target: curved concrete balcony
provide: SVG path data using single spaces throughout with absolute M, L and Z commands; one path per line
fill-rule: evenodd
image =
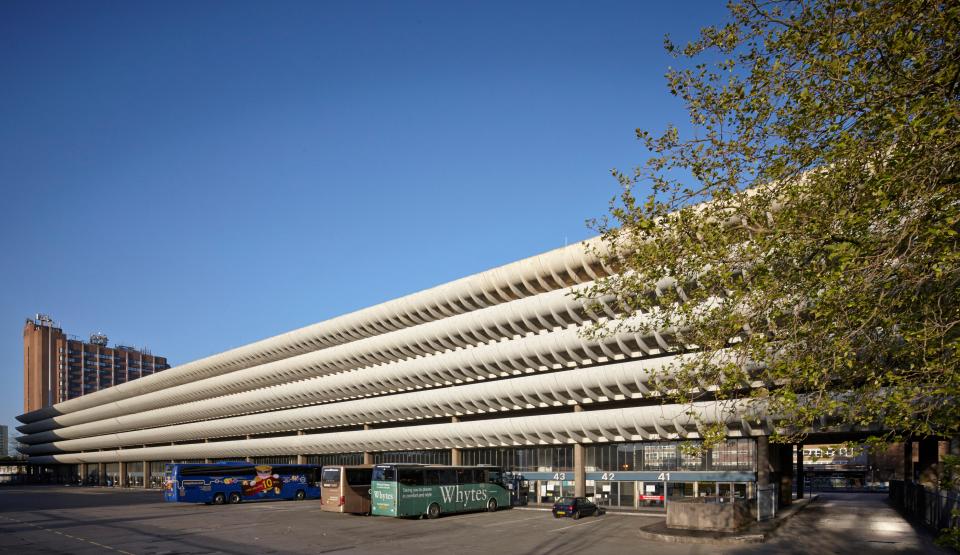
M 209 379 L 189 385 L 149 394 L 123 402 L 123 406 L 108 405 L 73 415 L 65 415 L 62 420 L 89 417 L 92 421 L 21 437 L 20 442 L 30 444 L 109 433 L 119 431 L 291 407 L 439 387 L 451 390 L 448 386 L 635 358 L 664 354 L 675 346 L 673 335 L 655 333 L 644 336 L 634 333 L 622 333 L 597 339 L 584 339 L 579 328 L 568 329 L 443 353 L 432 356 L 393 362 L 358 370 L 318 376 L 296 382 L 286 377 L 288 373 L 296 375 L 303 371 L 301 367 L 279 368 L 292 362 L 285 361 L 238 372 L 234 375 L 269 386 L 271 380 L 287 379 L 282 385 L 251 390 L 244 383 L 218 379 Z
M 744 437 L 771 433 L 772 425 L 764 414 L 746 399 L 724 403 L 704 402 L 691 405 L 660 405 L 475 421 L 288 436 L 90 452 L 33 456 L 31 463 L 83 463 L 312 454 L 421 449 L 438 449 L 659 440 L 699 437 L 698 423 L 725 423 L 729 437 Z
M 162 372 L 19 416 L 18 420 L 26 424 L 42 421 L 203 379 L 209 378 L 315 351 L 329 348 L 508 302 L 581 284 L 610 274 L 590 248 L 605 248 L 597 237 L 583 243 L 555 250 L 483 272 L 400 298 L 166 370 Z M 31 427 L 23 432 L 38 431 Z
M 681 362 L 690 355 L 680 355 L 573 370 L 465 385 L 451 388 L 425 390 L 382 397 L 376 397 L 238 416 L 32 445 L 24 448 L 23 452 L 30 455 L 123 447 L 135 445 L 270 433 L 323 429 L 350 426 L 505 412 L 520 410 L 656 397 L 654 379 L 662 379 L 672 366 Z M 183 412 L 184 406 L 161 410 L 168 413 Z

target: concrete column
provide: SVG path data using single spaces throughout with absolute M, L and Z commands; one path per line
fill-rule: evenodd
M 919 442 L 919 458 L 917 471 L 919 475 L 918 481 L 924 484 L 936 486 L 938 482 L 939 474 L 938 470 L 939 456 L 939 441 L 935 438 L 928 437 L 923 439 Z
M 585 484 L 586 480 L 585 475 L 585 449 L 584 445 L 580 443 L 576 443 L 573 447 L 574 455 L 574 472 L 575 488 L 574 492 L 576 497 L 585 497 Z
M 778 444 L 779 464 L 779 477 L 780 487 L 778 504 L 782 508 L 788 506 L 792 503 L 793 475 L 792 445 L 788 444 Z
M 119 466 L 119 487 L 123 488 L 128 486 L 127 471 L 127 462 L 121 461 L 118 466 Z
M 296 464 L 302 464 L 300 465 L 306 464 L 306 455 L 304 454 L 297 454 L 296 457 Z M 302 430 L 298 430 L 297 434 L 298 436 L 302 436 L 304 435 L 304 431 Z
M 757 488 L 769 486 L 770 481 L 770 465 L 769 436 L 759 436 L 757 439 Z
M 143 469 L 143 488 L 146 489 L 150 488 L 151 474 L 150 461 L 142 461 Z
M 458 448 L 451 448 L 451 465 L 457 466 L 462 464 L 461 457 L 461 450 Z M 451 423 L 459 423 L 459 418 L 454 415 L 451 419 Z
M 363 454 L 363 465 L 370 465 L 374 464 L 373 457 L 373 453 L 365 451 Z M 371 430 L 371 426 L 368 424 L 363 424 L 363 430 Z
M 247 462 L 251 462 L 251 457 L 247 456 L 244 460 Z M 250 435 L 246 435 L 245 438 L 246 440 L 250 440 L 251 438 L 251 436 Z
M 801 500 L 804 496 L 804 479 L 805 481 L 803 466 L 803 444 L 796 444 L 796 470 L 797 492 L 797 498 Z
M 904 457 L 903 466 L 903 477 L 905 482 L 913 481 L 913 443 L 911 438 L 907 437 L 904 441 L 903 446 Z
M 82 485 L 87 485 L 88 469 L 87 463 L 80 463 L 79 468 L 80 477 Z
M 105 463 L 98 463 L 98 476 L 97 481 L 98 481 L 97 485 L 102 486 L 106 485 L 105 468 Z
M 573 447 L 574 459 L 574 483 L 575 488 L 574 492 L 576 497 L 584 497 L 586 492 L 585 463 L 585 449 L 583 443 L 575 443 Z M 582 405 L 574 405 L 574 412 L 578 413 L 583 411 Z
M 204 458 L 204 462 L 206 463 L 210 463 L 212 459 L 208 458 Z M 204 438 L 204 444 L 209 443 L 209 439 L 208 438 Z

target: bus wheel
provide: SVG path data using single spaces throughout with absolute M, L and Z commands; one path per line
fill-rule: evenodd
M 437 503 L 433 503 L 429 506 L 427 516 L 431 519 L 435 519 L 439 517 L 441 512 L 441 507 Z
M 487 511 L 490 512 L 495 512 L 497 509 L 497 503 L 496 499 L 492 498 L 488 500 L 487 507 Z
M 241 501 L 241 497 L 239 493 L 235 492 L 231 492 L 228 498 L 228 502 L 231 504 L 239 504 Z
M 297 490 L 295 494 L 295 500 L 299 501 L 305 499 L 305 492 L 302 490 Z
M 212 504 L 216 505 L 221 505 L 225 504 L 226 499 L 223 493 L 216 493 L 213 498 Z

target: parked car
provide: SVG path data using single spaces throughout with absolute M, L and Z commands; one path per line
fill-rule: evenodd
M 594 515 L 599 516 L 604 514 L 604 510 L 586 498 L 582 497 L 564 497 L 556 500 L 552 509 L 553 517 L 558 518 L 568 516 L 574 519 L 578 519 L 582 516 Z

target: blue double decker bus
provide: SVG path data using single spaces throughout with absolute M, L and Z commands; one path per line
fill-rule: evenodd
M 244 501 L 276 499 L 306 500 L 320 498 L 320 466 L 280 464 L 276 465 L 241 462 L 222 462 L 208 464 L 192 463 L 170 464 L 166 466 L 164 500 L 170 502 L 204 503 L 219 505 L 228 503 L 235 504 Z

